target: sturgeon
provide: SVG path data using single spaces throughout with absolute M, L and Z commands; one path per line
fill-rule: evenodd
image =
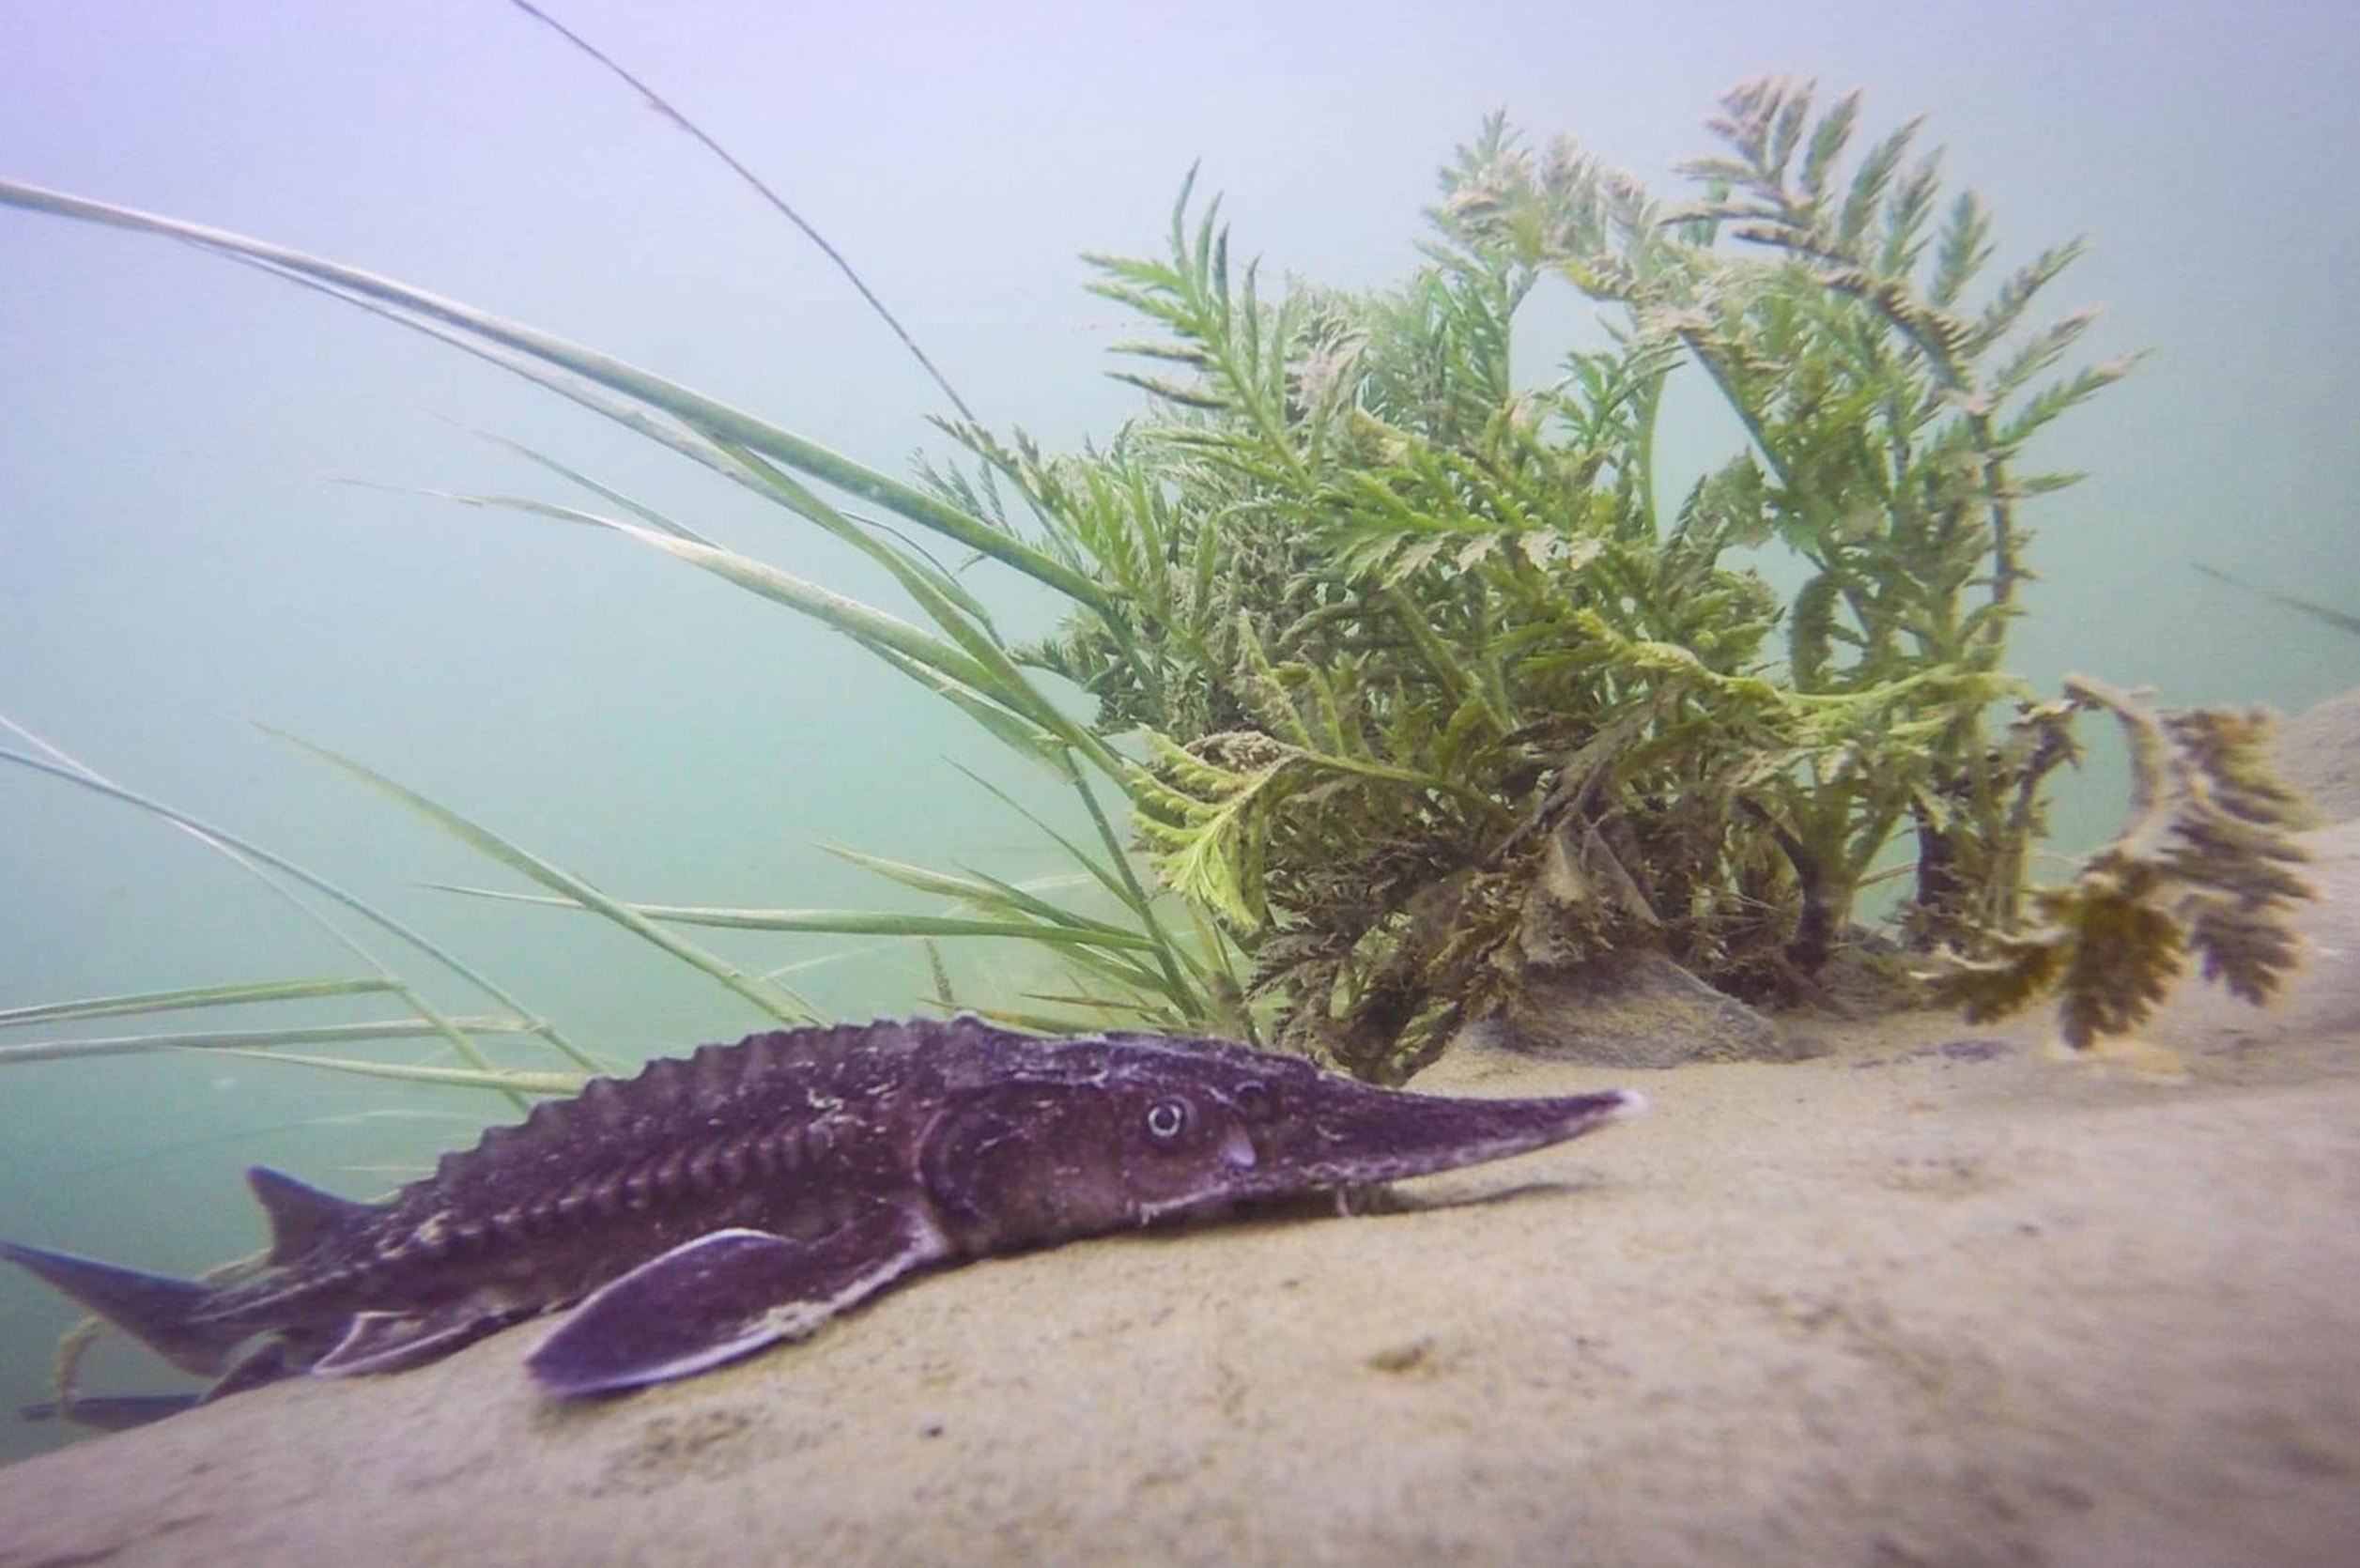
M 217 1380 L 197 1403 L 285 1376 L 387 1373 L 435 1360 L 501 1327 L 572 1306 L 525 1361 L 535 1383 L 556 1397 L 607 1393 L 691 1375 L 780 1341 L 795 1339 L 917 1269 L 1324 1190 L 1381 1183 L 1505 1158 L 1581 1136 L 1644 1108 L 1631 1090 L 1535 1099 L 1463 1099 L 1379 1088 L 1282 1056 L 1217 1039 L 1122 1033 L 1047 1039 L 960 1018 L 776 1031 L 652 1062 L 633 1079 L 595 1078 L 575 1098 L 544 1102 L 379 1203 L 350 1201 L 259 1165 L 246 1174 L 271 1228 L 264 1268 L 218 1284 L 149 1274 L 22 1244 L 0 1242 L 5 1255 L 190 1373 Z M 104 1424 L 132 1417 L 95 1399 L 59 1412 Z

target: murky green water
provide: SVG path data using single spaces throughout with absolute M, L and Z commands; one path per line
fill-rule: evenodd
M 2133 379 L 2061 424 L 2045 460 L 2095 477 L 2035 506 L 2037 588 L 2013 662 L 2042 683 L 2078 668 L 2184 702 L 2306 703 L 2360 680 L 2360 640 L 2248 600 L 2189 570 L 2199 560 L 2312 598 L 2360 609 L 2352 256 L 2360 216 L 2336 194 L 2360 146 L 2355 29 L 2315 6 L 2196 20 L 2124 6 L 1907 8 L 1651 7 L 1025 8 L 984 23 L 894 6 L 829 19 L 753 4 L 649 8 L 584 0 L 561 14 L 672 97 L 841 246 L 984 417 L 1062 444 L 1116 428 L 1132 398 L 1099 374 L 1117 312 L 1080 294 L 1076 251 L 1153 249 L 1177 179 L 1194 160 L 1269 271 L 1365 285 L 1408 268 L 1433 166 L 1496 104 L 1659 180 L 1732 80 L 1781 68 L 1866 89 L 1878 124 L 1917 111 L 1998 210 L 2003 262 L 2080 232 L 2097 248 L 2058 288 L 2058 304 L 2105 304 L 2097 351 L 2159 350 Z M 337 483 L 556 493 L 557 485 L 445 421 L 524 440 L 790 569 L 864 596 L 891 591 L 850 554 L 501 374 L 347 309 L 162 242 L 0 213 L 0 710 L 130 787 L 258 838 L 425 927 L 598 1051 L 625 1060 L 759 1027 L 759 1016 L 706 981 L 583 916 L 458 900 L 419 884 L 512 880 L 245 722 L 257 718 L 358 757 L 628 898 L 708 904 L 920 906 L 817 850 L 823 840 L 1021 877 L 1055 871 L 1052 857 L 949 768 L 957 759 L 1031 783 L 947 709 L 816 627 L 628 546 L 567 526 Z M 447 292 L 657 368 L 871 463 L 897 469 L 942 399 L 812 248 L 609 78 L 492 0 L 176 9 L 101 0 L 14 9 L 0 67 L 0 162 L 7 175 L 270 237 Z M 495 1102 L 236 1059 L 129 1057 L 0 1073 L 0 1235 L 182 1272 L 237 1254 L 259 1237 L 238 1172 L 256 1160 L 362 1194 L 420 1169 Z M 201 846 L 119 807 L 17 773 L 0 775 L 0 1005 L 351 969 L 355 962 Z M 715 944 L 844 1015 L 907 1010 L 931 983 L 907 945 L 755 937 Z M 0 1397 L 35 1397 L 67 1310 L 13 1271 L 0 1277 Z M 1674 405 L 1668 486 L 1731 450 L 1699 397 Z M 2069 843 L 2102 833 L 2118 787 L 2103 760 L 2059 823 Z M 1539 301 L 1527 362 L 1541 375 L 1581 313 Z M 1022 989 L 1001 955 L 961 972 L 975 995 Z M 157 1386 L 127 1351 L 109 1354 L 94 1383 Z M 1041 607 L 979 573 L 1017 625 Z M 0 1455 L 52 1440 L 46 1429 L 0 1426 Z

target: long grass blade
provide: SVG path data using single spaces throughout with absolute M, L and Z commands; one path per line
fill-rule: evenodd
M 1113 607 L 1097 585 L 1072 568 L 995 527 L 918 489 L 691 389 L 582 346 L 379 275 L 224 230 L 17 182 L 0 181 L 0 205 L 170 238 L 221 255 L 243 258 L 443 323 L 572 372 L 645 405 L 661 409 L 717 440 L 733 442 L 947 537 L 1044 584 L 1069 599 L 1112 617 Z
M 554 457 L 526 444 L 500 435 L 453 421 L 454 425 L 478 439 L 524 461 L 634 515 L 645 524 L 675 536 L 709 546 L 717 543 L 674 519 L 594 479 Z
M 882 564 L 943 629 L 997 679 L 990 698 L 949 681 L 878 641 L 863 641 L 870 651 L 959 706 L 997 738 L 1072 779 L 1072 761 L 1057 750 L 1077 749 L 1112 776 L 1120 766 L 1095 735 L 1066 718 L 1023 674 L 1007 654 L 983 605 L 912 543 L 898 550 L 875 535 L 898 533 L 879 522 L 857 526 L 756 452 L 696 428 L 677 429 L 576 377 L 512 350 L 301 275 L 241 256 L 277 277 L 328 294 L 486 361 L 589 408 L 806 517 Z M 702 535 L 554 460 L 501 438 L 486 438 L 639 515 L 660 532 L 715 550 L 721 548 Z M 508 507 L 595 527 L 609 521 L 578 510 L 517 497 L 466 495 L 403 487 L 458 504 Z M 1010 712 L 994 713 L 994 700 Z
M 977 416 L 897 318 L 835 247 L 762 179 L 640 78 L 581 37 L 526 0 L 511 0 L 520 9 L 545 24 L 639 93 L 650 106 L 709 151 L 800 231 L 834 264 L 964 418 L 974 423 Z
M 1099 919 L 1040 898 L 1010 883 L 974 873 L 951 873 L 887 859 L 838 845 L 822 845 L 828 853 L 904 886 L 984 910 L 1020 913 L 1042 922 L 1038 930 L 1071 930 L 1078 939 L 1065 944 L 1033 933 L 1031 939 L 1058 948 L 1064 959 L 1123 988 L 1166 996 L 1180 1015 L 1194 1016 L 1193 991 L 1175 992 L 1162 966 L 1169 957 L 1157 936 Z M 1149 954 L 1158 961 L 1152 966 L 1134 953 Z
M 1037 831 L 1056 844 L 1091 878 L 1128 907 L 1130 902 L 1130 892 L 1118 876 L 1070 838 L 1052 826 L 1040 815 L 1025 806 L 1010 793 L 971 769 L 960 764 L 954 764 L 958 771 L 1022 818 Z M 1069 775 L 1068 782 L 1079 782 Z
M 404 1019 L 269 1029 L 176 1032 L 74 1039 L 37 1040 L 0 1047 L 0 1067 L 113 1055 L 146 1054 L 170 1051 L 210 1051 L 239 1050 L 267 1054 L 276 1046 L 439 1038 L 442 1031 L 423 1020 Z M 533 1032 L 537 1021 L 522 1018 L 483 1017 L 453 1019 L 454 1025 L 471 1034 L 521 1034 Z
M 28 1023 L 155 1013 L 221 1006 L 256 1004 L 290 1000 L 400 992 L 399 983 L 379 978 L 293 980 L 224 985 L 141 993 L 128 993 L 0 1010 L 0 1028 L 22 1026 Z
M 871 650 L 907 676 L 959 707 L 964 714 L 1008 747 L 1051 772 L 1062 782 L 1072 783 L 1079 780 L 1071 747 L 1059 736 L 1044 731 L 1031 720 L 1013 714 L 888 649 Z
M 384 794 L 476 851 L 599 914 L 672 957 L 703 973 L 770 1016 L 787 1022 L 815 1022 L 819 1014 L 807 1001 L 784 988 L 743 971 L 722 958 L 661 930 L 584 880 L 535 855 L 489 830 L 353 760 L 281 730 L 264 725 L 265 730 L 316 757 Z
M 454 1111 L 433 1111 L 406 1107 L 379 1107 L 337 1114 L 278 1121 L 224 1130 L 201 1136 L 143 1145 L 139 1153 L 74 1167 L 64 1174 L 69 1178 L 123 1171 L 185 1156 L 194 1150 L 226 1145 L 250 1149 L 263 1139 L 315 1131 L 321 1128 L 356 1127 L 380 1122 L 432 1122 L 451 1125 L 469 1132 L 480 1132 L 485 1125 L 482 1115 Z
M 418 489 L 411 492 L 459 505 L 514 510 L 602 530 L 627 538 L 706 571 L 740 588 L 812 618 L 875 652 L 893 654 L 922 667 L 986 699 L 1005 703 L 998 675 L 964 651 L 891 615 L 741 553 L 681 534 L 529 497 Z
M 1004 906 L 1007 884 L 971 873 L 952 873 L 887 858 L 836 844 L 821 844 L 825 853 L 914 890 L 980 907 Z M 1135 935 L 1119 926 L 1042 900 L 1039 907 L 1045 917 L 1068 928 L 1113 936 Z
M 587 1081 L 586 1075 L 467 1068 L 453 1068 L 369 1062 L 363 1060 L 313 1056 L 308 1054 L 223 1048 L 222 1053 L 362 1076 L 376 1077 L 415 1084 L 500 1091 L 505 1094 L 564 1097 L 578 1093 Z
M 1149 950 L 1153 945 L 1147 938 L 1113 928 L 1088 929 L 1043 921 L 979 919 L 969 917 L 822 909 L 777 909 L 664 905 L 635 902 L 624 905 L 649 920 L 733 930 L 904 937 L 970 936 L 1016 938 L 1049 945 L 1085 945 L 1121 949 Z M 430 887 L 465 896 L 560 909 L 579 909 L 574 900 L 432 882 Z
M 285 874 L 191 822 L 166 819 L 168 825 L 229 860 L 315 929 L 377 971 L 416 1015 L 435 1025 L 463 1059 L 480 1068 L 489 1067 L 465 1034 L 453 1025 L 435 1004 L 282 879 Z M 101 786 L 113 784 L 88 764 L 5 715 L 0 715 L 0 726 L 26 740 L 77 777 Z M 563 1049 L 566 1043 L 551 1029 L 544 1037 Z M 525 1010 L 504 996 L 494 997 L 517 1011 Z M 347 900 L 365 915 L 368 906 Z
M 199 839 L 284 873 L 400 939 L 517 1015 L 532 1011 L 501 987 L 429 938 L 332 882 L 261 845 L 108 780 L 79 765 L 69 766 L 0 747 L 0 760 L 53 777 L 135 807 L 196 836 Z M 386 970 L 410 1007 L 434 1023 L 463 1057 L 475 1062 L 475 1047 L 415 990 Z M 600 1071 L 600 1064 L 545 1022 L 537 1032 L 543 1039 L 585 1071 Z
M 1053 1037 L 1087 1035 L 1103 1027 L 1105 1021 L 1103 1017 L 1037 1012 L 1012 1008 L 979 1007 L 970 1009 L 986 1021 L 1021 1031 Z

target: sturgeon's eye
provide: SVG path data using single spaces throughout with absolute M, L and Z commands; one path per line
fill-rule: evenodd
M 1168 1145 L 1177 1141 L 1186 1132 L 1191 1121 L 1191 1109 L 1186 1100 L 1173 1099 L 1157 1101 L 1145 1114 L 1144 1126 L 1149 1139 L 1158 1144 Z

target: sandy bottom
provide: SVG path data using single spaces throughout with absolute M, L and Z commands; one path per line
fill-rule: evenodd
M 2360 985 L 2353 982 L 2360 827 L 2322 835 L 2321 880 L 2347 894 L 2317 913 L 2306 976 L 2270 1015 L 2194 1001 L 2151 1035 L 2175 1051 L 2067 1062 L 2043 1046 L 2041 1023 L 1977 1033 L 1937 1017 L 1824 1027 L 1828 1055 L 1798 1065 L 1693 1067 L 1643 1077 L 1656 1113 L 1581 1144 L 1408 1187 L 1420 1208 L 1347 1220 L 1306 1218 L 1106 1239 L 926 1277 L 802 1345 L 628 1399 L 558 1407 L 530 1391 L 518 1360 L 546 1329 L 527 1326 L 424 1370 L 371 1380 L 287 1384 L 0 1470 L 0 1564 L 1058 1562 L 1256 1563 L 2333 1564 L 2360 1562 Z M 1466 1054 L 1426 1083 L 1483 1095 L 1602 1087 L 1596 1071 Z

